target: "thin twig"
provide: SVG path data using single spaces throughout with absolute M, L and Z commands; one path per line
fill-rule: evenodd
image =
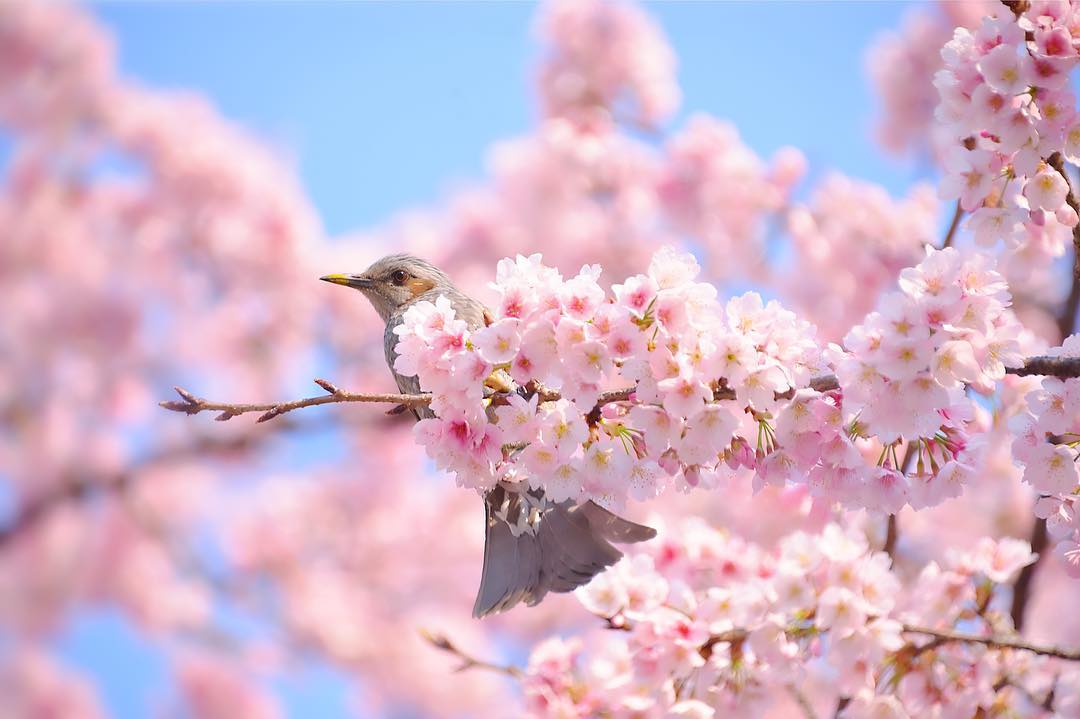
M 1046 519 L 1036 517 L 1029 540 L 1032 552 L 1037 554 L 1036 561 L 1023 567 L 1014 584 L 1010 612 L 1015 630 L 1020 632 L 1025 623 L 1026 608 L 1033 592 L 1035 575 L 1042 564 L 1048 542 Z M 1062 340 L 1074 331 L 1080 306 L 1080 222 L 1073 229 L 1074 262 L 1070 291 L 1057 317 L 1057 324 Z M 1073 210 L 1080 215 L 1080 207 L 1070 178 L 1065 169 L 1061 153 L 1053 153 L 1047 161 L 1064 179 L 1068 187 L 1066 201 Z M 1030 366 L 1034 374 L 1040 374 L 1039 367 L 1026 362 L 1025 369 Z
M 274 433 L 253 433 L 232 437 L 200 437 L 188 444 L 161 448 L 156 450 L 117 473 L 105 476 L 88 476 L 74 475 L 28 497 L 21 505 L 13 518 L 0 529 L 0 551 L 19 535 L 29 531 L 58 507 L 72 502 L 87 501 L 97 495 L 124 492 L 142 471 L 164 463 L 192 458 L 204 459 L 208 456 L 226 456 L 248 450 L 263 442 L 280 436 Z M 290 424 L 286 426 L 291 430 L 310 430 L 318 428 L 310 423 Z
M 921 652 L 928 646 L 932 648 L 949 642 L 981 644 L 996 649 L 1013 649 L 1027 651 L 1037 654 L 1072 661 L 1080 661 L 1080 649 L 1041 645 L 1035 644 L 1017 637 L 986 636 L 941 629 L 942 630 L 903 624 L 903 632 L 925 635 L 935 638 L 928 644 L 917 649 Z
M 818 719 L 817 715 L 811 703 L 804 693 L 793 684 L 787 684 L 785 688 L 792 697 L 801 710 L 806 719 Z
M 1069 293 L 1058 319 L 1058 327 L 1062 340 L 1070 335 L 1075 331 L 1077 318 L 1080 311 L 1080 277 L 1074 277 Z
M 886 535 L 882 551 L 886 553 L 890 558 L 895 566 L 895 551 L 899 538 L 898 513 L 890 513 L 887 518 Z M 905 451 L 905 455 L 900 468 L 900 472 L 905 475 L 908 473 L 916 456 L 916 444 L 909 442 Z
M 206 437 L 185 446 L 163 449 L 118 473 L 105 477 L 73 477 L 66 481 L 57 483 L 34 495 L 24 502 L 12 520 L 0 529 L 0 550 L 16 537 L 32 528 L 55 508 L 66 503 L 85 499 L 95 494 L 122 491 L 130 485 L 135 476 L 145 469 L 166 462 L 195 456 L 202 457 L 208 454 L 228 454 L 246 449 L 254 443 L 254 438 L 249 436 L 218 439 Z
M 964 212 L 961 204 L 958 200 L 956 204 L 954 213 L 947 231 L 943 239 L 941 246 L 942 249 L 950 247 L 953 243 L 959 224 Z
M 1058 317 L 1058 328 L 1062 339 L 1070 335 L 1075 328 L 1078 312 L 1080 308 L 1080 222 L 1072 228 L 1074 255 L 1072 279 L 1069 293 Z M 1072 182 L 1065 169 L 1061 153 L 1053 153 L 1047 160 L 1048 164 L 1056 170 L 1066 182 L 1068 189 L 1066 200 L 1069 206 L 1080 215 L 1080 206 L 1073 188 Z
M 315 383 L 327 391 L 325 395 L 275 403 L 246 403 L 242 404 L 211 401 L 197 396 L 180 387 L 174 388 L 182 400 L 160 401 L 159 406 L 172 411 L 182 412 L 190 415 L 206 411 L 215 411 L 221 413 L 214 419 L 224 421 L 243 414 L 258 412 L 262 414 L 256 421 L 261 423 L 296 409 L 325 404 L 348 402 L 386 403 L 408 406 L 418 406 L 431 402 L 431 395 L 427 393 L 416 394 L 360 393 L 347 392 L 339 389 L 326 380 L 316 379 Z
M 521 679 L 524 675 L 524 671 L 519 667 L 512 665 L 506 665 L 490 662 L 476 658 L 460 649 L 443 634 L 421 629 L 420 634 L 428 642 L 438 649 L 456 656 L 462 663 L 454 670 L 459 672 L 474 668 L 479 668 L 503 674 L 515 679 Z
M 884 545 L 882 549 L 890 558 L 895 566 L 895 550 L 898 539 L 898 527 L 897 514 L 891 513 L 887 518 L 886 535 Z
M 1023 629 L 1025 622 L 1026 608 L 1033 591 L 1035 574 L 1038 567 L 1042 562 L 1048 542 L 1047 524 L 1046 519 L 1036 517 L 1033 526 L 1029 542 L 1031 547 L 1031 551 L 1037 555 L 1035 561 L 1023 567 L 1014 584 L 1010 613 L 1014 628 L 1018 633 Z
M 1080 216 L 1080 204 L 1073 190 L 1072 182 L 1065 169 L 1062 156 L 1058 151 L 1047 157 L 1047 163 L 1061 175 L 1068 187 L 1066 203 Z M 1072 229 L 1074 250 L 1073 277 L 1074 283 L 1080 283 L 1080 222 Z M 1063 336 L 1067 335 L 1072 328 L 1071 324 L 1063 334 Z

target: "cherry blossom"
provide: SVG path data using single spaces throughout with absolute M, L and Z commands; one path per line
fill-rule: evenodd
M 1080 577 L 1080 556 L 1077 552 L 1080 541 L 1080 520 L 1077 516 L 1076 496 L 1080 491 L 1080 386 L 1080 379 L 1043 378 L 1039 388 L 1027 394 L 1027 412 L 1013 419 L 1017 435 L 1012 446 L 1013 454 L 1024 467 L 1023 479 L 1040 494 L 1035 512 L 1047 521 L 1047 527 L 1057 543 L 1056 550 L 1062 557 L 1069 572 Z M 1048 351 L 1051 356 L 1066 357 L 1080 357 L 1080 335 L 1070 335 L 1061 346 Z
M 1028 356 L 1077 356 L 1061 269 L 1077 222 L 1068 187 L 1080 146 L 1074 90 L 1076 15 L 1066 3 L 958 4 L 924 7 L 870 58 L 888 146 L 927 150 L 946 175 L 895 194 L 863 180 L 824 173 L 793 147 L 765 156 L 727 120 L 691 111 L 685 124 L 666 126 L 680 105 L 674 52 L 647 11 L 622 2 L 555 2 L 540 8 L 537 124 L 489 147 L 483 177 L 431 208 L 409 210 L 372 229 L 328 239 L 291 163 L 194 93 L 160 92 L 120 73 L 112 40 L 85 8 L 21 0 L 0 6 L 0 122 L 9 143 L 1 195 L 0 472 L 10 507 L 0 531 L 0 608 L 6 641 L 0 664 L 5 713 L 103 716 L 110 707 L 91 664 L 71 665 L 58 647 L 88 607 L 114 613 L 167 661 L 167 685 L 147 693 L 152 707 L 196 716 L 281 715 L 275 683 L 308 658 L 327 663 L 357 687 L 357 711 L 374 715 L 745 716 L 874 716 L 1073 715 L 1079 681 L 1074 664 L 978 640 L 1077 643 L 1071 604 L 1080 567 L 1076 377 L 1005 375 Z M 474 493 L 495 485 L 640 512 L 661 534 L 579 592 L 480 623 L 466 619 L 482 553 Z M 300 412 L 252 427 L 227 409 L 213 422 L 156 411 L 174 383 L 232 399 L 294 397 L 317 373 L 348 389 L 396 391 L 384 366 L 381 323 L 355 294 L 319 291 L 313 278 L 403 250 L 431 259 L 491 309 L 492 324 L 472 332 L 445 301 L 414 305 L 400 335 L 399 370 L 419 377 L 437 417 L 415 424 L 365 405 Z M 530 657 L 519 686 L 496 674 L 456 675 L 461 659 L 434 650 L 436 631 L 481 656 Z M 960 205 L 941 251 L 942 209 L 934 193 Z M 911 628 L 962 633 L 956 641 Z M 1050 546 L 1034 546 L 1044 521 Z
M 994 632 L 996 619 L 988 611 L 1005 583 L 1034 558 L 1023 541 L 983 539 L 973 552 L 957 552 L 943 564 L 927 563 L 913 583 L 905 588 L 884 554 L 873 551 L 865 536 L 850 527 L 829 524 L 818 534 L 790 533 L 772 550 L 746 543 L 689 520 L 662 551 L 686 557 L 679 565 L 664 564 L 646 550 L 622 561 L 614 569 L 576 592 L 582 605 L 617 631 L 588 641 L 551 639 L 535 648 L 521 681 L 532 717 L 635 713 L 648 716 L 794 716 L 798 704 L 847 717 L 909 716 L 923 710 L 973 712 L 993 706 L 1027 710 L 1032 696 L 1044 696 L 1048 681 L 1072 681 L 1076 668 L 995 646 L 973 650 L 932 638 L 934 629 L 969 628 L 979 633 Z M 1056 695 L 1048 700 L 1063 711 L 1072 698 Z M 930 635 L 921 635 L 911 627 L 926 627 Z M 889 679 L 900 670 L 900 681 Z
M 1069 72 L 1080 59 L 1068 33 L 1072 10 L 1040 15 L 1035 3 L 1014 13 L 1002 5 L 977 25 L 958 28 L 942 50 L 944 65 L 933 81 L 940 94 L 936 115 L 948 140 L 944 143 L 945 171 L 940 193 L 946 198 L 958 198 L 962 209 L 976 214 L 970 222 L 983 243 L 992 242 L 991 228 L 1000 227 L 999 235 L 1015 250 L 1017 244 L 1028 244 L 1035 255 L 1057 257 L 1078 220 L 1074 207 L 1067 202 L 1069 187 L 1058 162 L 1077 113 L 1075 97 L 1065 86 Z M 1022 234 L 1016 227 L 1017 221 L 1025 228 Z

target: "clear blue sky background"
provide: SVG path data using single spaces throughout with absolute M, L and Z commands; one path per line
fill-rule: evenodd
M 526 132 L 535 124 L 530 70 L 538 49 L 532 29 L 534 4 L 368 4 L 339 2 L 189 3 L 107 3 L 90 8 L 115 34 L 122 73 L 147 85 L 203 92 L 225 115 L 256 130 L 291 155 L 328 232 L 335 233 L 376 225 L 401 208 L 435 202 L 453 187 L 482 176 L 485 150 L 493 140 Z M 902 193 L 918 171 L 883 156 L 870 138 L 873 104 L 863 69 L 864 50 L 878 32 L 897 27 L 908 5 L 892 3 L 833 3 L 706 4 L 690 3 L 647 5 L 666 31 L 679 57 L 684 107 L 671 126 L 678 127 L 690 112 L 704 111 L 735 122 L 750 145 L 765 156 L 784 144 L 796 145 L 809 156 L 815 175 L 830 168 L 877 182 Z M 66 658 L 95 679 L 109 710 L 119 717 L 144 717 L 167 684 L 167 666 L 161 653 L 113 614 L 104 612 L 79 619 L 57 643 Z M 315 666 L 274 686 L 293 716 L 346 716 L 344 681 L 325 667 Z

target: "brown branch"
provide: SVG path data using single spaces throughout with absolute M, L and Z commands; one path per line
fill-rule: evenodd
M 1080 217 L 1080 205 L 1074 192 L 1071 180 L 1064 167 L 1064 162 L 1062 156 L 1058 151 L 1047 157 L 1047 163 L 1062 176 L 1068 187 L 1066 198 L 1067 203 Z M 1080 222 L 1072 229 L 1074 250 L 1073 277 L 1074 285 L 1080 282 Z M 1072 326 L 1071 323 L 1062 334 L 1066 336 L 1071 332 Z M 1072 317 L 1075 319 L 1075 309 Z
M 506 675 L 514 679 L 521 679 L 524 675 L 524 671 L 517 666 L 497 664 L 476 658 L 460 649 L 444 635 L 426 630 L 421 628 L 420 633 L 422 638 L 438 649 L 456 656 L 462 663 L 454 670 L 459 672 L 475 668 L 483 669 Z
M 328 392 L 324 395 L 277 403 L 243 404 L 217 402 L 198 397 L 180 387 L 174 388 L 182 400 L 164 401 L 158 404 L 163 408 L 192 415 L 205 411 L 215 411 L 221 413 L 214 419 L 224 421 L 243 414 L 258 412 L 262 414 L 256 421 L 260 423 L 297 409 L 325 404 L 348 402 L 391 403 L 398 405 L 413 406 L 428 404 L 431 400 L 431 396 L 428 392 L 414 395 L 392 394 L 355 393 L 342 391 L 326 380 L 316 379 L 315 383 Z
M 959 224 L 964 212 L 961 203 L 957 201 L 952 219 L 946 233 L 941 245 L 942 249 L 950 247 L 953 243 Z
M 121 471 L 108 476 L 73 475 L 64 481 L 51 485 L 26 499 L 18 509 L 13 519 L 0 529 L 0 551 L 18 536 L 32 529 L 55 509 L 69 503 L 89 500 L 98 495 L 122 492 L 128 488 L 142 471 L 167 462 L 191 458 L 203 458 L 209 455 L 224 456 L 250 449 L 265 440 L 274 437 L 273 433 L 251 433 L 237 437 L 201 437 L 185 445 L 161 448 Z M 289 429 L 312 429 L 311 425 L 298 425 L 288 424 Z
M 904 624 L 903 632 L 929 636 L 933 638 L 931 642 L 916 649 L 920 652 L 948 643 L 968 643 L 979 644 L 996 649 L 1012 649 L 1026 651 L 1041 655 L 1072 661 L 1080 661 L 1080 649 L 1041 645 L 1035 644 L 1017 637 L 985 636 L 948 630 L 941 630 Z
M 1074 332 L 1076 325 L 1077 317 L 1080 310 L 1080 277 L 1074 276 L 1070 289 L 1070 292 L 1063 306 L 1057 322 L 1058 327 L 1062 341 Z
M 1037 555 L 1036 560 L 1022 568 L 1013 586 L 1013 592 L 1010 613 L 1014 628 L 1018 633 L 1022 630 L 1025 623 L 1026 608 L 1033 591 L 1035 574 L 1044 557 L 1048 543 L 1048 536 L 1046 519 L 1036 517 L 1029 540 L 1031 551 Z
M 1002 4 L 1012 11 L 1018 20 L 1021 16 L 1030 6 L 1029 0 L 1002 0 Z
M 895 551 L 899 538 L 898 514 L 892 513 L 888 515 L 886 529 L 886 535 L 882 551 L 888 555 L 894 566 L 896 562 Z M 905 475 L 908 473 L 916 456 L 916 444 L 909 442 L 906 449 L 900 472 Z
M 326 380 L 316 379 L 316 383 L 327 390 L 327 394 L 284 402 L 248 404 L 212 401 L 199 397 L 180 387 L 175 388 L 182 400 L 161 401 L 158 405 L 165 409 L 192 415 L 206 411 L 219 412 L 215 420 L 222 421 L 244 414 L 260 412 L 257 422 L 264 422 L 296 409 L 327 404 L 356 402 L 363 403 L 385 403 L 408 407 L 420 406 L 432 402 L 431 393 L 406 394 L 353 393 L 341 390 Z M 1054 357 L 1039 356 L 1028 358 L 1022 367 L 1005 369 L 1007 373 L 1020 376 L 1045 375 L 1067 378 L 1080 376 L 1080 357 Z M 637 388 L 628 387 L 601 392 L 596 407 L 630 399 Z M 835 375 L 824 375 L 811 379 L 808 387 L 822 393 L 839 389 L 839 382 Z M 736 399 L 735 391 L 723 385 L 714 390 L 714 400 Z M 540 388 L 533 391 L 545 402 L 558 400 L 562 396 L 556 391 Z M 506 394 L 497 394 L 492 397 L 493 404 L 505 404 Z M 777 396 L 788 399 L 795 393 L 792 389 Z
M 746 630 L 736 628 L 717 634 L 711 635 L 703 645 L 699 648 L 699 653 L 706 661 L 712 656 L 713 648 L 718 644 L 729 644 L 736 645 L 744 641 L 749 636 Z
M 896 561 L 894 556 L 897 542 L 898 542 L 898 523 L 896 514 L 889 514 L 887 519 L 886 536 L 882 551 L 888 555 L 894 565 Z
M 788 684 L 784 687 L 799 707 L 806 719 L 818 719 L 817 714 L 807 696 L 794 684 Z
M 1063 357 L 1035 356 L 1026 359 L 1022 367 L 1005 369 L 1007 373 L 1019 376 L 1030 376 L 1034 375 L 1051 376 L 1062 378 L 1071 378 L 1080 377 L 1080 357 Z
M 1037 554 L 1036 560 L 1022 568 L 1014 584 L 1010 613 L 1015 630 L 1020 633 L 1025 623 L 1026 609 L 1033 592 L 1035 575 L 1043 561 L 1048 543 L 1046 519 L 1036 517 L 1029 540 L 1032 552 Z M 1071 334 L 1075 328 L 1080 305 L 1080 222 L 1072 229 L 1074 258 L 1070 291 L 1057 317 L 1057 324 L 1062 340 Z M 1070 178 L 1065 169 L 1061 153 L 1053 153 L 1046 162 L 1060 174 L 1068 186 L 1066 201 L 1071 208 L 1080 215 L 1080 207 Z M 1025 362 L 1025 369 L 1031 368 L 1033 374 L 1048 374 L 1037 370 L 1051 368 Z M 1013 9 L 1019 17 L 1021 3 L 1017 3 Z
M 93 477 L 76 477 L 49 487 L 33 496 L 24 503 L 10 523 L 0 529 L 0 550 L 17 536 L 29 530 L 59 505 L 85 499 L 96 493 L 123 491 L 140 470 L 169 460 L 208 453 L 227 453 L 242 450 L 252 442 L 250 436 L 218 440 L 206 438 L 187 447 L 164 450 L 128 469 L 105 478 Z

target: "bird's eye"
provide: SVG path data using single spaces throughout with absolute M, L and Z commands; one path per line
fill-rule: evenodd
M 394 284 L 399 286 L 404 284 L 408 278 L 408 274 L 403 270 L 399 270 L 394 271 L 391 275 L 391 279 Z

